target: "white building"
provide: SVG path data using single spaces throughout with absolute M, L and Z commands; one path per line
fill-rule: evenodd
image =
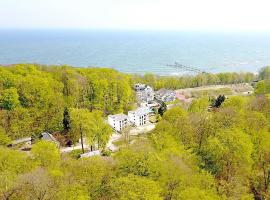
M 155 92 L 155 98 L 161 101 L 166 102 L 170 102 L 175 101 L 176 97 L 176 95 L 175 91 L 171 90 L 169 90 L 162 88 L 164 89 L 161 89 Z
M 139 84 L 135 84 L 134 88 L 136 92 L 137 98 L 141 103 L 146 102 L 144 103 L 149 103 L 153 101 L 154 99 L 154 92 L 153 88 L 147 85 L 138 83 Z
M 138 83 L 134 85 L 134 88 L 136 92 L 143 91 L 146 87 L 146 85 L 144 84 Z
M 149 121 L 148 115 L 150 111 L 149 108 L 145 107 L 141 107 L 134 111 L 129 111 L 128 114 L 129 120 L 132 124 L 137 126 L 141 126 L 145 124 Z
M 127 126 L 128 122 L 128 116 L 124 114 L 118 114 L 114 115 L 109 115 L 108 118 L 108 122 L 111 127 L 115 130 L 119 132 L 125 127 Z

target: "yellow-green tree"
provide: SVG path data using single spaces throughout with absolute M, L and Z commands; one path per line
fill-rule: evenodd
M 111 185 L 112 191 L 112 195 L 111 199 L 130 200 L 135 200 L 139 199 L 144 200 L 160 200 L 162 199 L 160 194 L 161 190 L 160 186 L 155 181 L 147 179 L 147 178 L 130 175 L 130 176 L 125 177 L 121 177 L 114 180 Z
M 33 159 L 37 162 L 39 166 L 43 167 L 52 168 L 58 167 L 60 163 L 60 153 L 58 147 L 55 143 L 46 141 L 40 141 L 33 145 L 33 146 L 31 150 L 32 156 L 33 154 Z

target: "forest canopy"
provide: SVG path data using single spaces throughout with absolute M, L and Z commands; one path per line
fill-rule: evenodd
M 112 69 L 108 69 L 88 68 L 84 69 L 80 68 L 74 68 L 66 66 L 46 66 L 30 64 L 23 64 L 4 67 L 0 67 L 0 119 L 1 117 L 0 125 L 12 139 L 33 135 L 36 136 L 43 131 L 53 132 L 63 130 L 62 117 L 65 108 L 88 109 L 91 113 L 94 109 L 102 112 L 104 116 L 109 114 L 125 112 L 131 109 L 135 101 L 133 91 L 131 86 L 132 82 L 131 76 L 120 73 Z
M 179 104 L 167 110 L 156 125 L 154 130 L 131 143 L 121 147 L 119 151 L 111 155 L 97 156 L 90 158 L 78 158 L 68 154 L 61 154 L 56 144 L 45 141 L 37 141 L 28 153 L 5 147 L 14 139 L 29 136 L 37 137 L 41 132 L 46 131 L 50 132 L 65 131 L 72 135 L 72 140 L 76 141 L 82 136 L 104 148 L 112 131 L 104 121 L 105 116 L 115 113 L 126 112 L 133 107 L 136 100 L 132 87 L 136 81 L 151 85 L 156 88 L 163 87 L 175 88 L 192 87 L 208 84 L 225 84 L 251 82 L 256 79 L 252 73 L 230 73 L 181 77 L 160 77 L 153 75 L 140 76 L 123 74 L 112 69 L 94 68 L 74 68 L 67 66 L 46 66 L 30 64 L 0 66 L 0 198 L 7 200 L 28 200 L 32 199 L 49 200 L 86 200 L 90 199 L 101 200 L 117 199 L 146 200 L 197 200 L 250 199 L 263 200 L 270 199 L 270 96 L 268 68 L 262 69 L 259 75 L 259 79 L 255 86 L 255 94 L 246 96 L 228 96 L 217 106 L 210 109 L 212 103 L 205 97 L 196 99 L 187 107 Z M 210 77 L 217 77 L 216 82 Z

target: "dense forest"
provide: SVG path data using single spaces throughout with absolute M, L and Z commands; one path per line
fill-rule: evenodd
M 118 72 L 112 69 L 97 69 L 91 68 L 85 69 L 66 67 L 68 66 L 56 67 L 52 66 L 48 67 L 39 65 L 13 65 L 15 66 L 0 67 L 0 117 L 1 119 L 0 124 L 8 135 L 13 139 L 26 136 L 37 135 L 44 131 L 55 132 L 63 129 L 62 120 L 65 108 L 73 109 L 74 113 L 79 112 L 84 109 L 91 111 L 99 111 L 102 116 L 113 113 L 126 112 L 132 107 L 135 101 L 133 91 L 130 86 L 132 81 L 130 76 Z
M 74 68 L 66 66 L 53 66 L 31 65 L 0 66 L 0 198 L 7 200 L 28 200 L 32 199 L 49 200 L 126 199 L 147 199 L 151 200 L 166 199 L 195 200 L 200 199 L 204 200 L 219 199 L 246 200 L 250 199 L 263 200 L 270 199 L 270 69 L 266 67 L 261 70 L 258 77 L 250 73 L 239 73 L 203 74 L 195 76 L 181 77 L 161 77 L 149 74 L 142 76 L 124 74 L 111 69 L 89 68 Z M 220 105 L 209 110 L 210 100 L 206 97 L 194 100 L 188 108 L 176 106 L 166 112 L 151 133 L 120 149 L 117 153 L 107 156 L 79 159 L 71 155 L 61 154 L 55 144 L 37 140 L 29 154 L 5 147 L 11 140 L 26 136 L 37 136 L 43 131 L 56 132 L 66 130 L 73 140 L 78 140 L 78 132 L 82 131 L 89 141 L 98 142 L 103 149 L 112 131 L 104 122 L 103 118 L 112 113 L 126 112 L 135 106 L 135 97 L 132 87 L 135 82 L 139 81 L 150 85 L 157 89 L 163 87 L 174 89 L 212 84 L 227 84 L 249 82 L 260 80 L 255 87 L 255 94 L 248 96 L 230 96 Z
M 136 99 L 132 88 L 134 83 L 139 82 L 148 84 L 156 89 L 163 87 L 168 88 L 175 89 L 215 84 L 226 84 L 250 82 L 255 79 L 254 74 L 250 73 L 231 73 L 209 74 L 201 74 L 196 76 L 174 77 L 162 77 L 151 74 L 147 74 L 142 76 L 136 75 L 129 75 L 118 72 L 112 69 L 90 68 L 74 68 L 67 66 L 48 66 L 33 64 L 20 64 L 9 66 L 0 66 L 0 116 L 1 118 L 0 125 L 11 138 L 14 139 L 26 136 L 36 136 L 43 131 L 54 132 L 63 130 L 62 120 L 64 109 L 76 109 L 79 113 L 81 108 L 91 111 L 99 111 L 103 117 L 110 114 L 126 112 L 135 106 Z
M 202 73 L 195 76 L 194 75 L 174 76 L 159 76 L 152 74 L 146 74 L 142 76 L 136 75 L 133 76 L 135 81 L 138 82 L 142 82 L 151 85 L 155 89 L 157 90 L 162 88 L 173 89 L 191 88 L 196 87 L 209 85 L 228 84 L 246 83 L 250 83 L 255 80 L 256 80 L 256 76 L 252 73 L 247 72 L 239 73 L 231 72 L 233 73 L 227 72 L 223 72 L 225 73 L 216 73 L 218 74 L 210 73 Z

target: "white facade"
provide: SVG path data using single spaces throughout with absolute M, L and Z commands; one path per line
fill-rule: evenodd
M 158 90 L 155 94 L 155 98 L 161 101 L 166 102 L 170 102 L 175 101 L 176 97 L 176 95 L 175 91 L 171 90 L 163 89 Z
M 142 84 L 136 84 L 134 87 L 136 92 L 137 98 L 140 102 L 143 102 L 148 103 L 153 101 L 154 99 L 154 92 L 153 88 L 152 88 L 149 86 Z
M 109 115 L 108 118 L 108 122 L 111 127 L 115 130 L 119 132 L 125 127 L 127 126 L 128 122 L 128 116 L 124 114 L 118 114 L 114 115 Z
M 146 87 L 146 85 L 144 84 L 138 83 L 134 85 L 134 88 L 136 92 L 141 91 L 143 91 Z
M 141 126 L 145 124 L 149 121 L 148 115 L 149 113 L 149 109 L 147 108 L 141 107 L 134 111 L 129 111 L 128 114 L 129 120 L 133 125 L 137 126 Z

